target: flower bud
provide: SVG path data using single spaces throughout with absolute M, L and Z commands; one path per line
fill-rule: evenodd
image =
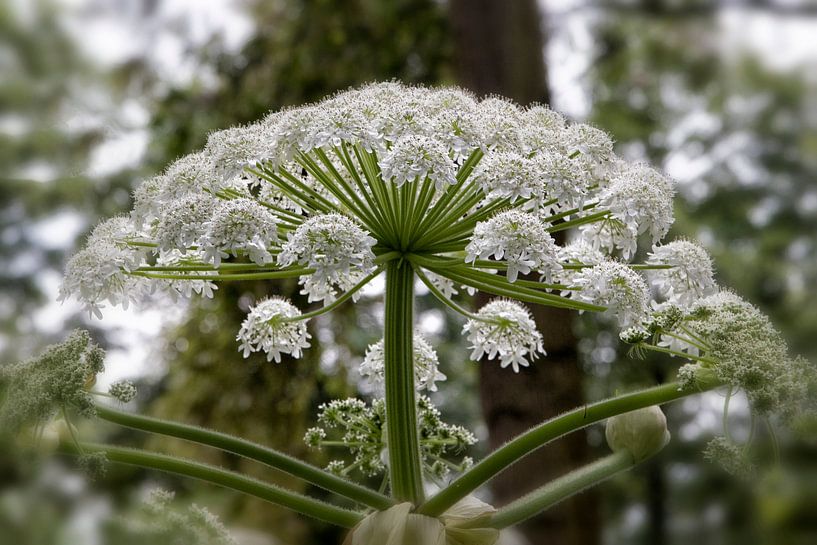
M 658 406 L 652 406 L 615 416 L 607 420 L 605 435 L 609 446 L 613 451 L 628 450 L 633 457 L 635 462 L 639 462 L 657 453 L 669 442 L 670 434 L 667 428 L 666 417 Z

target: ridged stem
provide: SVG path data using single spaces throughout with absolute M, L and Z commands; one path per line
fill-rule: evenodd
M 388 262 L 386 275 L 384 344 L 387 434 L 390 481 L 392 496 L 399 501 L 407 501 L 417 505 L 423 501 L 423 489 L 414 382 L 413 339 L 413 290 L 414 274 L 410 265 L 405 259 Z

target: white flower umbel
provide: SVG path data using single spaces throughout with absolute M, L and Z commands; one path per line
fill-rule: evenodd
M 607 260 L 600 264 L 583 270 L 574 276 L 573 280 L 581 289 L 574 292 L 574 296 L 581 300 L 602 306 L 607 307 L 609 312 L 615 315 L 619 324 L 623 328 L 638 324 L 647 317 L 649 310 L 649 289 L 644 279 L 637 273 L 621 262 Z
M 130 302 L 143 294 L 148 283 L 143 279 L 127 274 L 127 270 L 132 267 L 132 252 L 109 243 L 97 243 L 82 250 L 73 256 L 67 263 L 59 298 L 61 302 L 73 295 L 84 304 L 89 313 L 99 318 L 102 317 L 102 304 L 106 301 L 112 305 L 127 308 Z
M 221 205 L 220 201 L 207 194 L 200 193 L 188 195 L 167 205 L 155 229 L 155 237 L 160 249 L 165 250 L 183 249 L 200 243 L 200 238 L 205 234 L 208 223 Z
M 269 250 L 278 244 L 278 220 L 268 209 L 251 199 L 240 198 L 228 201 L 216 211 L 202 240 L 202 247 L 205 259 L 218 266 L 223 258 L 244 253 L 255 263 L 261 265 L 273 262 L 273 257 Z
M 664 245 L 654 247 L 646 262 L 653 265 L 670 265 L 670 269 L 659 269 L 647 271 L 647 275 L 651 282 L 668 301 L 686 306 L 703 297 L 713 294 L 716 290 L 712 261 L 708 253 L 701 247 L 687 240 L 676 240 Z
M 485 194 L 492 198 L 508 198 L 513 204 L 519 199 L 531 199 L 524 208 L 534 208 L 537 202 L 542 203 L 546 197 L 546 187 L 536 163 L 524 154 L 513 151 L 502 152 L 498 151 L 488 155 L 481 160 L 473 175 L 474 181 L 479 184 Z
M 271 136 L 267 126 L 262 123 L 255 123 L 247 126 L 235 127 L 211 133 L 208 137 L 205 151 L 212 159 L 212 166 L 216 174 L 223 180 L 229 180 L 242 174 L 244 167 L 255 165 L 260 158 L 266 156 L 268 143 Z
M 446 376 L 438 370 L 439 363 L 436 351 L 431 346 L 421 335 L 415 333 L 413 343 L 415 382 L 415 387 L 418 391 L 425 390 L 432 392 L 437 391 L 436 381 L 446 381 Z M 373 391 L 378 395 L 382 396 L 385 392 L 385 372 L 384 341 L 381 340 L 369 346 L 359 369 L 361 376 L 367 379 Z
M 499 213 L 488 221 L 478 223 L 474 230 L 471 241 L 466 248 L 466 261 L 472 262 L 478 259 L 486 259 L 491 257 L 507 262 L 507 277 L 509 282 L 515 282 L 519 273 L 527 274 L 534 270 L 550 278 L 553 271 L 561 269 L 557 256 L 557 246 L 541 221 L 532 214 L 513 210 Z
M 456 183 L 456 166 L 445 145 L 440 141 L 422 136 L 402 136 L 380 161 L 382 175 L 385 180 L 391 180 L 399 187 L 404 183 L 427 177 L 435 183 L 436 188 L 439 192 L 447 185 L 452 185 Z
M 535 358 L 538 352 L 545 353 L 542 343 L 542 338 L 530 313 L 523 305 L 509 300 L 499 299 L 488 303 L 477 312 L 478 319 L 468 320 L 463 329 L 472 348 L 471 359 L 477 361 L 485 355 L 491 360 L 499 356 L 501 368 L 511 366 L 514 372 L 519 372 L 520 368 L 529 366 L 531 359 Z
M 261 351 L 267 353 L 267 361 L 274 361 L 280 363 L 282 354 L 288 354 L 295 358 L 300 358 L 303 349 L 310 346 L 308 340 L 312 337 L 307 331 L 306 320 L 296 320 L 301 314 L 297 308 L 284 298 L 278 297 L 272 297 L 261 301 L 254 306 L 242 324 L 237 339 L 240 343 L 239 349 L 246 359 L 251 353 Z
M 278 262 L 283 268 L 296 263 L 316 271 L 300 278 L 310 302 L 318 300 L 334 300 L 336 286 L 343 290 L 349 289 L 364 276 L 372 272 L 374 268 L 374 255 L 372 248 L 376 241 L 350 219 L 340 214 L 333 213 L 313 217 L 306 221 L 290 234 L 278 257 Z
M 609 186 L 603 189 L 599 197 L 599 208 L 610 210 L 610 216 L 604 221 L 582 226 L 583 235 L 596 246 L 609 250 L 620 249 L 624 258 L 628 259 L 635 254 L 638 235 L 648 232 L 654 244 L 667 233 L 674 220 L 672 201 L 674 194 L 672 183 L 665 177 L 651 168 L 643 165 L 637 165 L 627 168 L 610 182 Z

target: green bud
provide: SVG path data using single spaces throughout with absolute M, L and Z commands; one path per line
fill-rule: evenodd
M 606 429 L 606 437 L 608 444 L 613 451 L 628 450 L 636 463 L 657 454 L 669 441 L 671 435 L 667 429 L 666 417 L 658 406 L 652 406 L 615 416 L 607 420 Z

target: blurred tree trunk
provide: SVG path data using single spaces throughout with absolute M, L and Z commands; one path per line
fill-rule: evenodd
M 549 96 L 544 59 L 544 36 L 541 26 L 542 18 L 535 0 L 514 0 L 510 2 L 497 2 L 493 0 L 450 0 L 451 23 L 455 44 L 455 67 L 459 83 L 480 95 L 495 93 L 508 97 L 523 105 L 535 102 L 548 103 Z M 573 328 L 574 314 L 567 310 L 531 305 L 531 310 L 542 334 L 548 355 L 518 374 L 500 368 L 496 362 L 484 361 L 481 366 L 481 398 L 484 417 L 489 430 L 492 449 L 544 420 L 583 403 L 581 374 Z M 588 461 L 588 448 L 584 433 L 577 433 L 533 454 L 495 479 L 492 484 L 496 504 L 502 505 L 559 475 Z M 586 493 L 527 522 L 519 528 L 533 545 L 594 545 L 600 541 L 597 498 L 592 494 Z M 479 293 L 478 305 L 485 304 L 490 297 Z

